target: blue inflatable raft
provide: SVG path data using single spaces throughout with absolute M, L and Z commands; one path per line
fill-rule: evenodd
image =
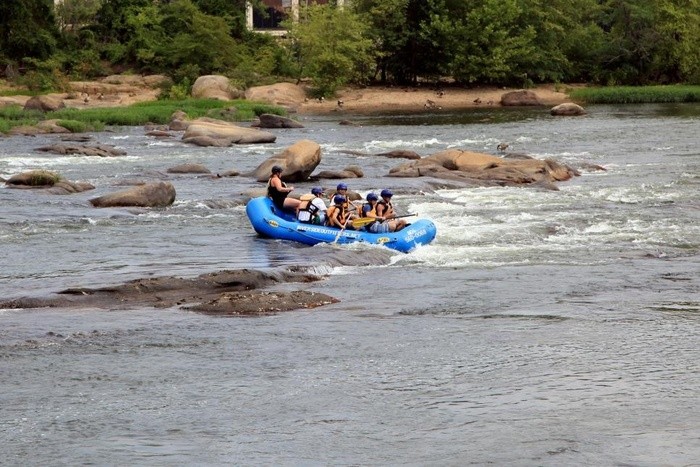
M 321 243 L 331 243 L 346 244 L 360 242 L 382 245 L 400 252 L 408 252 L 421 245 L 429 244 L 435 237 L 436 229 L 434 223 L 426 219 L 419 219 L 397 232 L 373 233 L 363 230 L 351 230 L 347 229 L 342 231 L 338 228 L 299 222 L 292 213 L 282 211 L 275 207 L 270 199 L 266 197 L 258 197 L 249 201 L 246 207 L 246 213 L 255 231 L 260 235 L 264 237 L 294 241 L 310 245 Z

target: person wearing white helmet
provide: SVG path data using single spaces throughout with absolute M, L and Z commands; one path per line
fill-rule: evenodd
M 267 190 L 268 197 L 272 199 L 274 205 L 280 209 L 284 209 L 291 210 L 296 212 L 301 202 L 299 200 L 287 197 L 294 189 L 294 187 L 286 185 L 281 179 L 282 167 L 276 165 L 271 168 L 271 175 L 268 181 Z
M 390 199 L 394 196 L 390 189 L 383 189 L 380 194 L 382 199 L 377 203 L 376 212 L 378 216 L 388 220 L 391 220 L 396 223 L 393 231 L 399 231 L 407 225 L 405 219 L 392 219 L 397 217 Z
M 320 187 L 313 187 L 310 194 L 302 195 L 300 199 L 301 203 L 298 209 L 298 213 L 297 217 L 300 222 L 322 225 L 325 223 L 327 207 L 321 196 L 323 195 L 323 189 Z

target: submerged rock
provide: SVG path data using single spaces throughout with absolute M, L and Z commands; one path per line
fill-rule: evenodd
M 47 298 L 22 298 L 0 301 L 0 308 L 16 309 L 21 308 L 41 308 L 48 307 L 79 308 L 128 309 L 140 306 L 151 306 L 155 308 L 164 308 L 182 306 L 186 309 L 203 313 L 233 316 L 244 316 L 265 315 L 297 309 L 313 308 L 339 301 L 334 298 L 324 294 L 305 291 L 275 292 L 258 291 L 257 289 L 285 282 L 313 282 L 321 278 L 297 268 L 280 271 L 262 271 L 247 269 L 227 270 L 201 275 L 195 278 L 182 278 L 170 276 L 135 280 L 119 285 L 99 288 L 71 288 L 59 292 L 57 297 Z

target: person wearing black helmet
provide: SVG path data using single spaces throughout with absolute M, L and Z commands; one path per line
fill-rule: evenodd
M 379 217 L 395 222 L 395 227 L 393 231 L 399 231 L 407 225 L 405 219 L 393 219 L 396 215 L 391 200 L 393 193 L 388 189 L 383 189 L 380 194 L 382 199 L 377 203 L 376 212 Z
M 301 203 L 299 200 L 287 197 L 294 189 L 294 187 L 288 186 L 281 180 L 282 167 L 276 165 L 271 168 L 271 175 L 268 181 L 267 190 L 268 197 L 272 199 L 274 205 L 280 209 L 284 209 L 296 211 Z
M 300 204 L 297 217 L 300 222 L 322 225 L 325 223 L 327 208 L 325 203 L 321 196 L 323 195 L 323 189 L 320 187 L 313 187 L 310 194 L 305 194 L 300 197 Z

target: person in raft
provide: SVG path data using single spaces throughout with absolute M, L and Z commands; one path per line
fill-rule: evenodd
M 305 194 L 300 197 L 301 202 L 298 211 L 297 217 L 300 222 L 306 223 L 310 223 L 318 225 L 324 225 L 326 218 L 327 208 L 325 203 L 321 196 L 323 195 L 323 189 L 319 187 L 313 187 L 310 194 Z
M 296 211 L 301 203 L 299 200 L 287 197 L 294 189 L 294 187 L 288 186 L 281 179 L 282 167 L 276 165 L 271 168 L 271 175 L 268 182 L 267 189 L 267 196 L 272 199 L 273 204 L 280 209 L 284 210 L 284 209 Z
M 353 229 L 351 222 L 352 219 L 357 218 L 351 213 L 347 211 L 346 212 L 347 198 L 341 195 L 336 195 L 333 199 L 333 205 L 327 209 L 327 225 L 343 229 Z
M 404 228 L 407 224 L 404 219 L 393 219 L 396 215 L 391 200 L 393 193 L 388 189 L 383 189 L 380 194 L 382 199 L 377 202 L 376 211 L 377 216 L 389 220 L 393 220 L 396 224 L 394 231 L 398 231 Z
M 353 218 L 357 218 L 359 214 L 359 210 L 357 206 L 350 200 L 348 193 L 348 186 L 344 183 L 339 183 L 336 188 L 336 192 L 331 197 L 332 200 L 337 195 L 343 196 L 346 200 L 344 206 L 344 211 Z
M 361 214 L 363 218 L 373 218 L 377 220 L 365 226 L 368 231 L 374 233 L 383 233 L 396 231 L 398 227 L 398 220 L 392 219 L 388 220 L 383 217 L 381 217 L 377 214 L 378 196 L 374 193 L 369 193 L 366 197 L 367 202 L 362 205 Z

